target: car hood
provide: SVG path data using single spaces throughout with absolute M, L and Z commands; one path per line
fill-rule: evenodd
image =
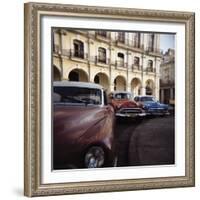
M 119 99 L 121 100 L 112 100 L 112 104 L 117 107 L 119 108 L 124 107 L 138 107 L 136 103 L 134 101 L 127 99 L 121 99 L 123 100 Z
M 169 107 L 165 104 L 159 103 L 160 102 L 151 101 L 147 101 L 143 103 L 145 105 L 143 106 L 154 107 L 162 107 L 164 108 Z
M 111 107 L 89 106 L 54 106 L 54 136 L 56 135 L 55 139 L 55 143 L 63 144 L 61 143 L 68 141 L 72 144 L 73 143 L 79 143 L 81 146 L 81 143 L 86 143 L 88 139 L 90 143 L 94 140 L 94 141 L 104 137 L 105 135 L 112 131 L 110 125 L 114 117 L 113 111 Z

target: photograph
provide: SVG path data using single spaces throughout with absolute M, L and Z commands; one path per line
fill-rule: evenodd
M 52 35 L 51 39 L 52 49 L 52 114 L 53 128 L 52 139 L 53 145 L 52 165 L 52 170 L 67 169 L 92 168 L 139 166 L 150 165 L 175 165 L 175 91 L 175 42 L 176 35 L 172 33 L 140 32 L 127 31 L 87 30 L 52 27 Z

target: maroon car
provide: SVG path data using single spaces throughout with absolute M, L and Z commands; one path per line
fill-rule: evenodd
M 114 135 L 114 124 L 115 118 L 112 106 L 108 105 L 106 95 L 101 86 L 97 84 L 80 82 L 59 81 L 53 83 L 53 110 L 54 114 L 53 123 L 53 169 L 83 168 L 89 168 L 110 167 L 115 165 L 116 163 Z
M 110 103 L 113 107 L 115 111 L 115 115 L 119 117 L 141 117 L 146 115 L 144 110 L 140 107 L 139 107 L 137 103 L 133 100 L 132 95 L 130 92 L 122 91 L 116 91 L 109 94 L 109 101 Z

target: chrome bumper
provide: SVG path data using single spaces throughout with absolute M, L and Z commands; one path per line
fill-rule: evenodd
M 119 117 L 141 117 L 146 116 L 146 113 L 121 113 L 117 112 L 115 115 Z
M 149 115 L 170 115 L 169 111 L 157 110 L 146 110 L 146 114 Z

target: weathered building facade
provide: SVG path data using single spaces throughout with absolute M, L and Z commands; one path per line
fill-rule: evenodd
M 160 98 L 161 102 L 168 104 L 174 104 L 175 96 L 175 53 L 174 49 L 170 49 L 164 54 L 163 59 L 163 60 L 160 66 Z
M 76 81 L 93 82 L 101 84 L 109 92 L 117 90 L 130 91 L 135 95 L 144 95 L 146 94 L 153 95 L 159 100 L 160 80 L 160 65 L 161 61 L 160 40 L 159 34 L 132 32 L 121 32 L 99 31 L 71 30 L 60 29 L 53 29 L 53 68 L 54 80 L 63 80 Z

